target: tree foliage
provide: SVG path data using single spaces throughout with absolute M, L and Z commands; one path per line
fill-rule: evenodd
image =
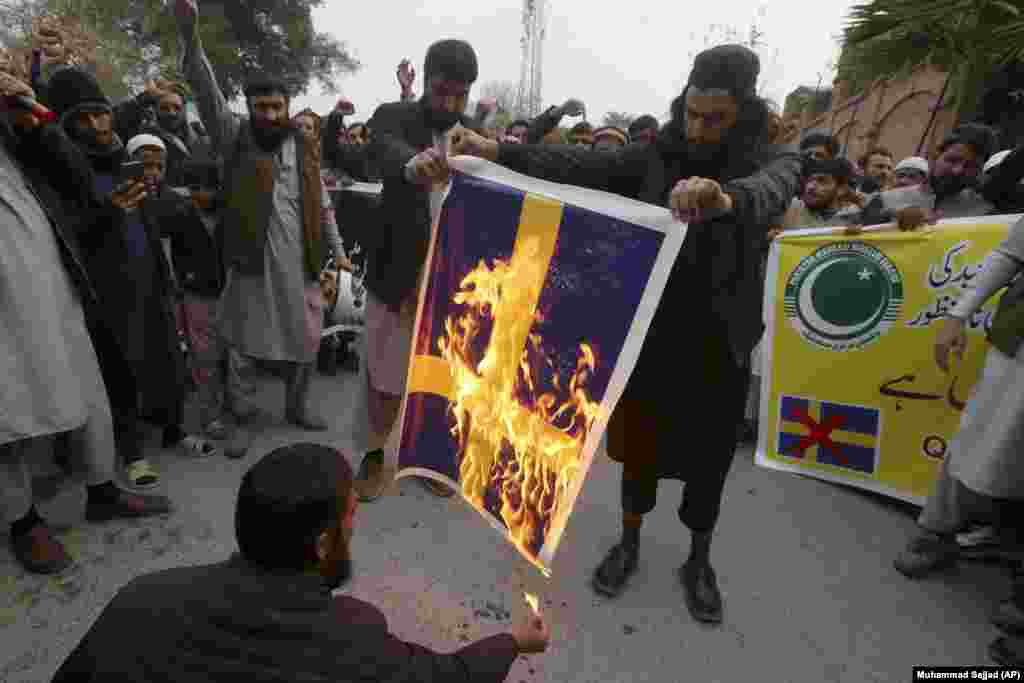
M 315 80 L 328 92 L 336 91 L 335 80 L 338 75 L 355 71 L 360 65 L 342 43 L 328 34 L 315 31 L 311 11 L 324 0 L 205 0 L 200 3 L 199 32 L 219 83 L 229 99 L 238 95 L 248 74 L 257 69 L 272 73 L 287 82 L 295 94 L 303 94 Z M 161 0 L 0 0 L 0 39 L 6 47 L 27 48 L 32 41 L 30 28 L 33 17 L 48 16 L 75 23 L 96 39 L 95 61 L 90 64 L 111 96 L 116 96 L 138 87 L 147 79 L 159 75 L 181 81 L 181 74 L 176 73 L 177 32 L 172 3 Z
M 1024 0 L 874 0 L 852 7 L 849 23 L 844 32 L 844 48 L 839 67 L 840 76 L 857 92 L 879 78 L 898 78 L 906 75 L 917 65 L 932 65 L 950 74 L 948 97 L 955 99 L 960 118 L 968 118 L 976 111 L 984 79 L 999 67 L 1024 57 Z
M 774 87 L 781 75 L 779 70 L 781 50 L 778 46 L 772 46 L 766 39 L 766 32 L 761 28 L 767 16 L 768 6 L 762 3 L 758 8 L 754 16 L 747 25 L 740 27 L 733 25 L 715 23 L 709 24 L 700 32 L 689 33 L 690 43 L 699 43 L 700 47 L 687 54 L 691 64 L 699 52 L 721 44 L 738 44 L 746 46 L 759 56 L 761 70 L 758 82 L 758 95 L 764 97 L 766 93 Z

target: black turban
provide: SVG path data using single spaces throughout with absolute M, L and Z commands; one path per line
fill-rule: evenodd
M 745 99 L 756 95 L 756 84 L 760 69 L 759 57 L 753 51 L 743 45 L 720 45 L 701 52 L 695 59 L 688 84 L 701 90 L 725 90 L 738 99 Z

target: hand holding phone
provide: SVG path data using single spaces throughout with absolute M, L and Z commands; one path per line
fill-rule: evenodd
M 122 162 L 119 173 L 119 177 L 122 182 L 133 181 L 141 181 L 144 176 L 144 163 L 140 161 L 131 161 L 127 162 Z

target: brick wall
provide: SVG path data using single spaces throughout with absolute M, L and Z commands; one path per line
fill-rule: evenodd
M 805 114 L 790 117 L 786 120 L 789 125 L 785 141 L 796 143 L 805 131 L 816 130 L 831 131 L 847 149 L 846 156 L 855 161 L 874 143 L 891 149 L 897 162 L 902 158 L 916 154 L 919 142 L 931 115 L 931 108 L 937 103 L 946 75 L 932 68 L 918 68 L 905 80 L 876 83 L 859 96 L 851 96 L 839 81 L 834 86 L 833 103 L 830 111 L 813 119 Z M 920 154 L 930 159 L 936 147 L 953 126 L 955 112 L 948 108 L 939 111 Z

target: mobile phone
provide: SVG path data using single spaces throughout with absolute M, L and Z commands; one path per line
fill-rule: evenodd
M 122 162 L 120 169 L 120 178 L 124 181 L 131 180 L 135 181 L 142 180 L 144 176 L 144 163 L 140 161 L 134 161 L 132 162 Z

